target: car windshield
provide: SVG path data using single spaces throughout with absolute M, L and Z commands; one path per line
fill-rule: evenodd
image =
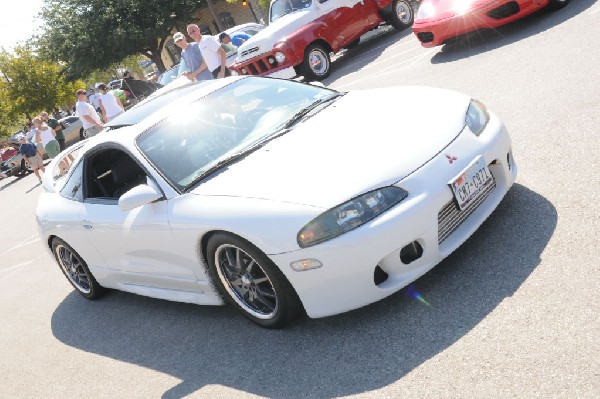
M 295 124 L 300 122 L 316 108 L 324 106 L 342 94 L 335 91 L 311 85 L 285 80 L 257 78 L 246 78 L 226 86 L 174 112 L 167 118 L 138 137 L 137 142 L 138 148 L 172 186 L 182 192 L 187 190 L 205 177 L 225 166 L 249 154 L 272 139 L 290 130 Z
M 288 14 L 310 7 L 312 3 L 312 0 L 276 0 L 271 4 L 270 11 L 270 23 Z
M 170 90 L 163 88 L 158 90 L 168 90 L 162 94 L 149 97 L 146 100 L 130 109 L 104 125 L 106 127 L 110 129 L 116 129 L 125 126 L 135 125 L 148 116 L 168 105 L 172 102 L 181 97 L 198 89 L 199 85 L 209 84 L 210 80 L 205 82 L 193 83 Z

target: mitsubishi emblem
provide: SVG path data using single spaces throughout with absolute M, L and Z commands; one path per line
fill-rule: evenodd
M 451 164 L 459 158 L 452 156 L 446 154 L 446 158 L 447 158 L 449 163 Z

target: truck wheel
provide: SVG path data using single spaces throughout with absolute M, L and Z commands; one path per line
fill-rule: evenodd
M 315 80 L 319 81 L 328 77 L 331 70 L 331 63 L 328 50 L 323 46 L 319 44 L 312 44 L 307 48 L 302 65 L 303 76 L 308 80 Z
M 409 1 L 405 0 L 394 0 L 391 12 L 388 14 L 386 19 L 396 30 L 401 31 L 411 26 L 413 22 L 414 18 L 414 11 Z

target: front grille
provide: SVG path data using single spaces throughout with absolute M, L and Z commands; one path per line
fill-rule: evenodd
M 518 3 L 513 1 L 502 5 L 488 12 L 487 15 L 492 18 L 497 19 L 502 19 L 518 13 L 520 10 Z
M 438 214 L 438 244 L 440 244 L 454 232 L 478 207 L 482 203 L 486 200 L 488 196 L 492 193 L 496 186 L 495 179 L 492 184 L 484 191 L 480 197 L 463 210 L 461 210 L 453 199 L 446 204 L 443 207 Z
M 256 58 L 240 66 L 236 66 L 236 70 L 239 75 L 263 75 L 268 73 L 279 66 L 279 64 L 272 55 L 267 55 L 267 56 Z
M 428 43 L 433 41 L 434 40 L 434 36 L 433 32 L 418 32 L 417 35 L 418 39 L 423 43 Z

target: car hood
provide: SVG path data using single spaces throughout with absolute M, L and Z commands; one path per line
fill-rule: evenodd
M 350 92 L 282 136 L 214 175 L 193 190 L 193 194 L 257 198 L 329 208 L 370 190 L 395 183 L 407 176 L 438 154 L 462 131 L 470 98 L 465 95 L 445 90 L 419 87 L 408 87 Z
M 314 13 L 310 12 L 310 8 L 287 14 L 273 22 L 262 30 L 257 33 L 241 45 L 238 49 L 238 56 L 235 62 L 241 62 L 255 57 L 261 54 L 271 51 L 276 43 L 286 36 L 304 26 L 314 19 Z

